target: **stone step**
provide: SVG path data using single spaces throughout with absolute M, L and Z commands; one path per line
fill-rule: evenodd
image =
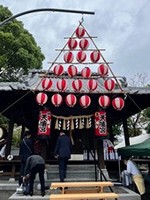
M 67 178 L 66 177 L 65 182 L 79 182 L 82 181 L 80 182 L 92 181 L 96 181 L 95 178 L 96 177 L 91 178 L 87 177 L 77 177 L 75 178 Z M 48 183 L 45 185 L 49 185 L 50 182 L 60 182 L 60 180 L 58 176 L 57 178 L 49 179 L 45 182 Z M 36 181 L 37 185 L 39 182 L 40 181 Z
M 89 170 L 87 171 L 91 170 L 95 171 L 95 166 L 93 165 L 67 165 L 67 170 L 71 170 L 72 171 L 77 170 L 84 171 Z M 48 171 L 57 171 L 58 169 L 58 165 L 48 165 L 47 163 L 46 168 Z
M 73 178 L 71 179 L 75 178 L 76 178 L 76 179 L 81 177 L 84 178 L 88 177 L 89 179 L 95 177 L 95 172 L 87 171 L 83 173 L 82 171 L 67 171 L 67 176 L 66 174 L 67 178 Z M 59 172 L 53 173 L 48 172 L 47 175 L 47 179 L 51 179 L 54 178 L 59 177 Z
M 67 168 L 67 179 L 71 181 L 73 180 L 77 181 L 90 180 L 95 180 L 95 166 L 93 165 L 68 165 Z M 58 165 L 46 165 L 47 175 L 47 180 L 55 181 L 56 180 L 59 178 L 59 169 Z M 97 171 L 98 173 L 98 170 Z

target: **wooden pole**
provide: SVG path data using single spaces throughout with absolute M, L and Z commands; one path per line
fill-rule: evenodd
M 125 146 L 129 146 L 130 145 L 129 136 L 128 127 L 127 122 L 127 118 L 125 117 L 124 116 L 122 120 L 123 122 L 124 133 L 125 141 Z
M 11 150 L 12 140 L 13 133 L 14 123 L 13 117 L 12 115 L 9 122 L 8 133 L 7 141 L 6 150 L 6 155 L 5 153 L 6 157 L 10 154 Z

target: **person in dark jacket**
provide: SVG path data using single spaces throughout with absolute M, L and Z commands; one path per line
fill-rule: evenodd
M 63 132 L 60 132 L 60 135 L 58 136 L 54 152 L 55 158 L 59 159 L 58 160 L 59 167 L 59 171 L 60 181 L 63 182 L 66 177 L 67 165 L 67 161 L 70 159 L 71 155 L 71 151 L 72 147 L 70 138 Z
M 32 155 L 33 155 L 34 152 L 33 141 L 31 137 L 31 132 L 29 131 L 25 131 L 24 136 L 24 137 L 21 142 L 20 145 L 20 154 L 19 152 L 21 162 L 20 169 L 19 181 L 19 185 L 21 185 L 23 176 L 24 174 L 24 170 L 27 158 Z
M 39 178 L 41 186 L 41 195 L 44 196 L 45 194 L 45 183 L 44 176 L 45 166 L 45 162 L 43 158 L 39 155 L 32 155 L 29 157 L 28 158 L 26 162 L 24 173 L 24 180 L 29 178 L 29 193 L 31 197 L 33 194 L 33 190 L 34 180 L 37 173 L 39 174 Z

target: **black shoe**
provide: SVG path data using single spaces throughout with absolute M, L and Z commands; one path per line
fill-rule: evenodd
M 42 197 L 45 196 L 45 191 L 42 191 L 41 194 Z

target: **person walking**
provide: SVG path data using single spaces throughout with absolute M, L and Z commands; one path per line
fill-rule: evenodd
M 30 155 L 32 156 L 28 157 L 26 163 L 24 172 L 24 176 L 23 180 L 29 179 L 29 190 L 28 192 L 31 197 L 33 194 L 33 189 L 35 177 L 37 173 L 39 174 L 39 178 L 41 187 L 41 195 L 44 196 L 45 194 L 45 183 L 44 176 L 45 166 L 45 162 L 43 158 L 39 155 Z
M 125 164 L 127 167 L 126 172 L 131 175 L 134 182 L 141 196 L 141 199 L 144 200 L 145 198 L 145 186 L 143 177 L 135 162 L 133 162 L 130 158 L 127 157 L 123 158 L 124 165 Z
M 23 184 L 22 183 L 22 179 L 24 174 L 24 170 L 27 158 L 32 155 L 33 155 L 34 151 L 33 142 L 31 136 L 31 132 L 29 131 L 25 131 L 24 136 L 24 137 L 20 143 L 20 150 L 19 154 L 21 162 L 20 167 L 19 181 L 19 185 Z
M 56 158 L 58 159 L 59 169 L 59 173 L 60 181 L 63 182 L 66 177 L 67 165 L 68 160 L 70 159 L 71 155 L 72 146 L 70 138 L 63 132 L 60 132 L 60 135 L 58 136 L 54 152 L 55 159 Z

